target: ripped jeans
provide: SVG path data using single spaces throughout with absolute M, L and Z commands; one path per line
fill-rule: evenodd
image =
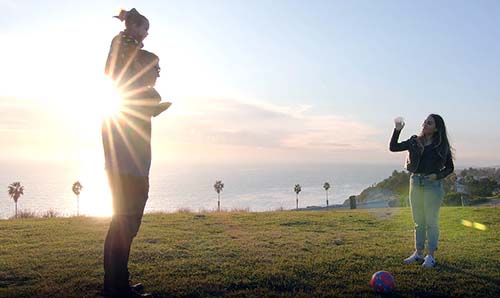
M 410 179 L 410 185 L 409 198 L 413 219 L 415 226 L 415 247 L 418 251 L 425 249 L 425 241 L 427 238 L 427 247 L 428 251 L 435 251 L 438 249 L 439 227 L 439 212 L 441 204 L 444 198 L 443 179 L 433 181 L 421 174 L 411 174 Z

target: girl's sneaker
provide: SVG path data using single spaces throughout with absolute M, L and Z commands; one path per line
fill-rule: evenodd
M 431 255 L 426 255 L 424 259 L 424 261 L 422 265 L 424 267 L 431 268 L 429 267 L 434 267 L 436 264 L 436 262 L 433 256 Z
M 405 259 L 404 260 L 403 262 L 407 264 L 413 263 L 424 260 L 423 256 L 417 253 L 419 252 L 415 251 L 411 256 Z

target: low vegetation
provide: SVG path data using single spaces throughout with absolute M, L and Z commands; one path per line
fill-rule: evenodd
M 352 210 L 249 212 L 146 214 L 141 229 L 133 245 L 130 264 L 133 282 L 141 281 L 157 297 L 378 297 L 369 288 L 370 275 L 379 270 L 391 271 L 396 280 L 396 289 L 390 297 L 497 297 L 500 292 L 500 244 L 500 213 L 498 208 L 444 207 L 441 213 L 441 236 L 437 268 L 424 269 L 417 265 L 402 265 L 401 260 L 412 252 L 413 238 L 410 210 L 406 208 Z M 74 217 L 70 218 L 51 218 L 0 220 L 0 297 L 98 297 L 103 276 L 102 254 L 109 218 Z M 464 220 L 471 224 L 467 226 L 462 224 Z

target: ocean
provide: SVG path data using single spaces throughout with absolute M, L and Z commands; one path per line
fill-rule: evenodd
M 189 165 L 160 163 L 153 163 L 150 175 L 150 190 L 145 212 L 175 212 L 179 210 L 204 211 L 217 210 L 217 194 L 213 187 L 216 180 L 223 180 L 224 188 L 221 194 L 221 209 L 228 210 L 268 211 L 295 208 L 294 184 L 301 184 L 302 190 L 299 195 L 299 207 L 326 206 L 326 195 L 323 186 L 324 182 L 330 182 L 329 199 L 330 204 L 341 204 L 351 195 L 357 195 L 364 189 L 390 176 L 393 170 L 402 170 L 397 165 L 377 164 L 334 164 L 330 163 L 320 164 L 261 164 L 257 165 L 241 164 L 193 164 Z M 109 216 L 112 212 L 110 195 L 104 170 L 101 166 L 79 165 L 68 163 L 18 163 L 10 162 L 1 164 L 0 181 L 1 188 L 0 197 L 0 218 L 5 219 L 13 216 L 15 212 L 14 200 L 7 193 L 8 184 L 19 180 L 25 188 L 24 194 L 18 201 L 18 209 L 32 211 L 41 215 L 49 210 L 57 212 L 61 216 L 71 216 L 77 213 L 77 198 L 72 192 L 72 183 L 79 180 L 84 187 L 79 199 L 80 214 L 92 216 Z

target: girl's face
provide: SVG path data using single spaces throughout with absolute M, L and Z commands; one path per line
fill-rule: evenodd
M 431 116 L 430 116 L 423 122 L 422 127 L 422 134 L 427 136 L 431 136 L 437 131 L 435 121 L 433 117 Z
M 138 25 L 134 24 L 130 27 L 130 34 L 136 39 L 140 42 L 141 42 L 147 37 L 149 28 L 149 22 L 145 21 Z

